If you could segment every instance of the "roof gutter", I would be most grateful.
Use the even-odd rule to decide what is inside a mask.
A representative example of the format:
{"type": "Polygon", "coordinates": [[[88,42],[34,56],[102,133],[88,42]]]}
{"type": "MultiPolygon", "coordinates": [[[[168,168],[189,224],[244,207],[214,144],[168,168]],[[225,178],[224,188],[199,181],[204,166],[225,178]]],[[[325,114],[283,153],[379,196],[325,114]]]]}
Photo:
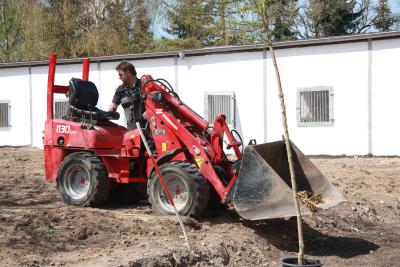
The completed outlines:
{"type": "MultiPolygon", "coordinates": [[[[160,52],[150,53],[130,54],[106,56],[91,57],[91,63],[108,62],[112,62],[124,60],[141,60],[148,59],[184,57],[214,54],[221,54],[243,52],[248,52],[261,51],[269,48],[264,44],[256,44],[252,45],[230,46],[203,48],[199,49],[176,51],[160,52]]],[[[389,32],[371,33],[352,35],[348,35],[331,37],[314,39],[306,39],[289,41],[277,42],[273,44],[275,49],[283,49],[303,47],[314,46],[327,45],[356,42],[367,42],[370,40],[395,39],[400,38],[400,31],[391,31],[389,32]]],[[[44,61],[31,61],[7,63],[0,63],[0,68],[10,68],[44,66],[48,65],[50,61],[46,60],[44,61]]],[[[82,58],[73,58],[71,59],[61,59],[57,61],[57,65],[81,64],[82,58]]]]}

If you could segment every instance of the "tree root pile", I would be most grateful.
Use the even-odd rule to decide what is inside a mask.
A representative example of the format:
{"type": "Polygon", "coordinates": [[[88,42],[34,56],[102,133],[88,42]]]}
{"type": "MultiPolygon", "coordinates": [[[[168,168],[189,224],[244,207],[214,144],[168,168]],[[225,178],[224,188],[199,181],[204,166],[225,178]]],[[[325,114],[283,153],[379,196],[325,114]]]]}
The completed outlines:
{"type": "Polygon", "coordinates": [[[318,194],[313,194],[312,192],[306,191],[300,191],[299,193],[298,191],[298,196],[300,199],[305,205],[307,207],[313,212],[316,212],[321,209],[317,206],[322,202],[322,199],[321,194],[317,193],[318,194]]]}

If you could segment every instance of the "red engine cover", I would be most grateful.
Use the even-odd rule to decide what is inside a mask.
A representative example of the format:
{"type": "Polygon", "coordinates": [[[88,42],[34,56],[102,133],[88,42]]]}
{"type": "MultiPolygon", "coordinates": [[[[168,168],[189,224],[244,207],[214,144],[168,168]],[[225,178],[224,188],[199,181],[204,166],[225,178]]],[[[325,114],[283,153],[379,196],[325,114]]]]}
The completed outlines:
{"type": "Polygon", "coordinates": [[[94,126],[94,129],[83,129],[80,124],[82,123],[58,119],[54,119],[46,122],[44,142],[44,146],[60,146],[70,148],[99,149],[110,149],[120,147],[123,141],[126,128],[119,126],[94,126]]]}

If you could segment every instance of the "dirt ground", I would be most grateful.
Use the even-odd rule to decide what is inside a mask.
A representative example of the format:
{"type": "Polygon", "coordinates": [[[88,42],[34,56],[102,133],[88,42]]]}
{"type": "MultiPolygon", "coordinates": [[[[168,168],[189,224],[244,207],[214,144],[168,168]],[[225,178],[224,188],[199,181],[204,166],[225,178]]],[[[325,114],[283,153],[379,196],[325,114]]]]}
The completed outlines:
{"type": "MultiPolygon", "coordinates": [[[[54,184],[44,182],[43,150],[27,147],[16,148],[2,147],[0,151],[0,266],[281,266],[280,261],[283,257],[297,255],[296,220],[275,220],[255,222],[244,221],[232,211],[211,211],[200,220],[184,218],[190,240],[190,247],[186,247],[181,237],[181,232],[175,217],[155,216],[148,204],[120,205],[113,204],[101,209],[70,207],[61,201],[54,184]]],[[[325,266],[400,266],[400,158],[352,158],[313,158],[312,160],[322,171],[345,195],[349,201],[335,208],[306,217],[304,226],[306,254],[322,260],[325,266]]]]}

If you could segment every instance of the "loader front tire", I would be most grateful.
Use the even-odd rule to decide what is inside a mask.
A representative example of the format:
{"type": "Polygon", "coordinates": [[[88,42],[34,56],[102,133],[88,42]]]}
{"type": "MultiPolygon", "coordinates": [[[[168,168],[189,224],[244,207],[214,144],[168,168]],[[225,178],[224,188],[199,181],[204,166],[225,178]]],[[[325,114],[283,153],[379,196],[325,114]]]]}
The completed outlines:
{"type": "MultiPolygon", "coordinates": [[[[194,164],[187,162],[177,162],[168,163],[161,166],[160,170],[177,209],[180,215],[189,216],[196,218],[200,217],[207,206],[209,198],[209,187],[208,183],[194,164]]],[[[174,214],[173,208],[168,199],[158,175],[154,172],[151,177],[148,186],[148,191],[149,201],[151,204],[154,211],[159,214],[168,215],[174,214]]]]}
{"type": "Polygon", "coordinates": [[[72,205],[97,207],[107,203],[110,187],[107,170],[101,160],[101,159],[87,152],[76,152],[65,157],[60,166],[58,171],[56,180],[58,189],[64,202],[72,205]]]}

